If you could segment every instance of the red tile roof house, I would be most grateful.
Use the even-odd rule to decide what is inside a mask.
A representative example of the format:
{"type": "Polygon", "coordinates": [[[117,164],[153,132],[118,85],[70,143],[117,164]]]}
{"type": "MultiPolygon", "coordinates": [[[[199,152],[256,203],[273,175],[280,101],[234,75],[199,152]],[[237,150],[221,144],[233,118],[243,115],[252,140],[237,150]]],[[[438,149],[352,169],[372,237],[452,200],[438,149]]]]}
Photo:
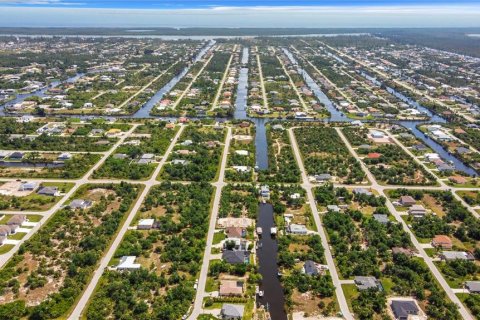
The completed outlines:
{"type": "Polygon", "coordinates": [[[450,238],[448,236],[444,235],[437,235],[433,238],[432,242],[432,246],[445,249],[451,249],[452,247],[452,242],[450,238]]]}
{"type": "Polygon", "coordinates": [[[225,231],[226,234],[228,238],[242,238],[246,236],[246,230],[245,228],[237,227],[227,227],[225,231]]]}
{"type": "Polygon", "coordinates": [[[459,176],[451,176],[450,178],[449,176],[449,181],[455,184],[465,184],[467,181],[467,179],[463,177],[459,176]]]}
{"type": "Polygon", "coordinates": [[[367,158],[372,159],[379,159],[382,155],[383,154],[377,153],[369,153],[367,156],[367,158]]]}

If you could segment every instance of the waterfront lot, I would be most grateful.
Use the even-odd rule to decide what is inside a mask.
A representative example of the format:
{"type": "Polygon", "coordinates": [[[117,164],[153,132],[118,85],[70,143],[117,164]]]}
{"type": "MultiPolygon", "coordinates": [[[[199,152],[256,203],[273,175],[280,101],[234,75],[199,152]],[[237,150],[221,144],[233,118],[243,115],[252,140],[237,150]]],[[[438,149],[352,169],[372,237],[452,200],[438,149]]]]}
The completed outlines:
{"type": "Polygon", "coordinates": [[[344,134],[352,145],[359,147],[356,150],[359,155],[377,180],[379,182],[383,184],[398,185],[436,185],[435,177],[418,164],[399,146],[394,143],[381,131],[364,128],[356,128],[344,130],[344,134]]]}
{"type": "Polygon", "coordinates": [[[258,180],[264,182],[276,182],[295,183],[300,181],[300,171],[295,160],[287,130],[283,126],[282,124],[272,125],[267,125],[267,130],[268,156],[269,162],[267,170],[262,170],[258,176],[258,180]]]}
{"type": "Polygon", "coordinates": [[[226,181],[234,181],[249,182],[254,180],[254,172],[256,164],[255,159],[255,144],[254,140],[255,136],[255,128],[252,122],[240,122],[234,126],[232,133],[234,137],[243,137],[243,139],[234,139],[231,143],[227,163],[229,168],[226,172],[226,181]]]}

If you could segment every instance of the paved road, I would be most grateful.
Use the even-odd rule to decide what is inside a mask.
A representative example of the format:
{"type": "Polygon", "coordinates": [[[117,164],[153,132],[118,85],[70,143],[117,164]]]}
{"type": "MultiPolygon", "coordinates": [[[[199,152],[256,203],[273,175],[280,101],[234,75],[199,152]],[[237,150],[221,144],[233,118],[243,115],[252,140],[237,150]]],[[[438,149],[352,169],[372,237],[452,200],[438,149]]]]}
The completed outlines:
{"type": "Polygon", "coordinates": [[[134,98],[140,94],[153,84],[153,83],[159,79],[168,72],[171,68],[177,64],[178,64],[178,61],[177,61],[165,70],[158,75],[158,76],[153,79],[139,90],[128,98],[122,103],[118,106],[118,108],[122,108],[126,105],[134,98]]]}
{"type": "MultiPolygon", "coordinates": [[[[384,191],[386,188],[383,186],[379,186],[375,179],[366,166],[365,166],[361,160],[363,170],[367,173],[372,182],[372,188],[378,191],[380,195],[384,196],[387,200],[386,205],[390,212],[391,212],[398,222],[402,224],[404,230],[409,234],[412,241],[419,254],[424,260],[434,276],[437,280],[451,301],[456,304],[463,319],[469,319],[473,320],[473,318],[468,311],[455,294],[455,293],[445,280],[432,260],[432,258],[427,255],[422,245],[418,241],[413,233],[401,216],[399,212],[395,208],[390,200],[386,195],[384,191]]],[[[345,144],[353,155],[359,160],[359,156],[352,147],[341,131],[337,127],[337,131],[345,144]]],[[[430,187],[422,187],[423,190],[430,187]]],[[[416,158],[413,158],[418,162],[420,161],[416,158]]],[[[444,185],[443,188],[448,187],[444,185]]]]}
{"type": "Polygon", "coordinates": [[[190,89],[195,82],[196,80],[202,73],[213,57],[213,53],[203,64],[202,68],[200,69],[192,79],[188,85],[182,93],[175,101],[173,105],[173,109],[177,109],[176,108],[190,89]]]}
{"type": "Polygon", "coordinates": [[[320,41],[317,40],[317,42],[328,48],[338,54],[339,56],[348,58],[350,60],[364,67],[370,71],[381,76],[382,78],[391,80],[405,89],[412,92],[416,95],[424,97],[430,101],[448,109],[455,114],[462,116],[466,121],[471,122],[476,122],[476,119],[469,115],[462,113],[448,105],[436,98],[434,98],[427,94],[420,91],[409,84],[397,79],[392,78],[392,76],[381,71],[368,65],[367,63],[349,55],[320,41]]]}
{"type": "Polygon", "coordinates": [[[282,60],[277,54],[277,58],[282,67],[282,68],[284,72],[287,76],[289,80],[290,85],[295,92],[305,112],[306,112],[310,111],[309,107],[308,107],[298,89],[291,77],[282,60]]]}
{"type": "Polygon", "coordinates": [[[256,52],[257,50],[256,57],[260,81],[261,86],[262,90],[262,96],[263,100],[264,108],[269,109],[268,101],[265,86],[264,80],[262,67],[260,59],[260,55],[258,51],[258,47],[256,47],[256,52]]]}
{"type": "MultiPolygon", "coordinates": [[[[11,250],[5,254],[0,255],[0,268],[4,266],[7,261],[17,252],[21,244],[33,236],[48,219],[58,210],[62,207],[65,203],[77,190],[80,186],[88,182],[89,177],[93,174],[93,172],[101,166],[104,162],[114,151],[119,145],[123,143],[126,138],[136,129],[138,125],[135,125],[127,132],[115,143],[109,151],[104,154],[100,161],[98,161],[81,179],[74,181],[75,184],[70,191],[67,192],[58,203],[48,210],[42,213],[43,219],[26,235],[11,250]]],[[[23,214],[38,214],[38,212],[20,212],[23,214]]],[[[6,212],[2,212],[6,214],[11,214],[11,212],[6,212]]]]}
{"type": "Polygon", "coordinates": [[[322,224],[313,193],[312,189],[314,186],[309,182],[298,145],[294,134],[293,129],[289,129],[288,132],[295,157],[301,172],[303,182],[302,186],[306,191],[309,204],[312,211],[316,226],[319,232],[320,237],[322,241],[322,245],[325,250],[325,257],[335,289],[338,303],[342,314],[348,320],[353,320],[353,317],[349,310],[347,302],[344,294],[342,288],[334,261],[330,249],[325,231],[322,224]]]}
{"type": "Polygon", "coordinates": [[[124,223],[106,254],[102,258],[99,266],[94,273],[93,277],[90,282],[69,318],[70,319],[79,319],[89,299],[93,293],[101,276],[111,260],[121,241],[132,221],[143,203],[143,201],[148,194],[152,186],[158,184],[156,178],[168,158],[185,127],[182,126],[172,141],[160,163],[156,168],[154,173],[148,181],[144,182],[145,186],[141,194],[124,223]]]}
{"type": "Polygon", "coordinates": [[[231,129],[229,126],[221,162],[220,172],[217,183],[212,184],[216,187],[209,227],[206,245],[203,258],[201,271],[200,272],[196,297],[194,303],[193,310],[188,319],[191,320],[195,320],[202,312],[203,299],[205,296],[205,290],[207,278],[214,233],[219,209],[222,190],[226,184],[224,181],[225,171],[227,163],[227,159],[232,135],[231,129]]]}
{"type": "Polygon", "coordinates": [[[215,96],[214,101],[210,110],[211,111],[218,107],[218,102],[220,98],[221,93],[224,86],[229,73],[230,67],[231,64],[234,56],[235,50],[236,52],[237,45],[235,44],[224,72],[220,85],[215,96]]]}

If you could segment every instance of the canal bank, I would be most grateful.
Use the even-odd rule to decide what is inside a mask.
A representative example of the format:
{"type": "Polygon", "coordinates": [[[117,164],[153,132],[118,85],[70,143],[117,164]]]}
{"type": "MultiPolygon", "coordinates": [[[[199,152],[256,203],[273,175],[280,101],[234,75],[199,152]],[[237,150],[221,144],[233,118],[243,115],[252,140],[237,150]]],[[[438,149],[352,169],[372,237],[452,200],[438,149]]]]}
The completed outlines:
{"type": "Polygon", "coordinates": [[[273,207],[270,203],[260,203],[258,213],[257,227],[261,227],[263,231],[263,235],[258,242],[257,256],[259,268],[259,272],[262,276],[262,282],[259,290],[264,292],[263,297],[257,297],[257,303],[264,306],[270,313],[272,320],[287,320],[287,315],[284,308],[285,302],[284,292],[278,274],[278,267],[277,263],[278,253],[278,245],[277,240],[270,235],[270,229],[275,226],[273,207]]]}

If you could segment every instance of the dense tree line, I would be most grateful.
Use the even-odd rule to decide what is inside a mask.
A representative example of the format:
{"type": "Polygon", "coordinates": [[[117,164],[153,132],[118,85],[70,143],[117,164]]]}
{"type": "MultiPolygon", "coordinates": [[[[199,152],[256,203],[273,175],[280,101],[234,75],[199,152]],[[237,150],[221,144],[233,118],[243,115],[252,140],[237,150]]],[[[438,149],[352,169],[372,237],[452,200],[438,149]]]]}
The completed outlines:
{"type": "Polygon", "coordinates": [[[187,311],[195,295],[195,291],[193,287],[193,279],[200,270],[208,224],[210,204],[213,192],[212,186],[207,183],[194,183],[186,185],[164,182],[150,191],[141,209],[143,216],[147,215],[150,210],[163,207],[166,211],[165,215],[155,217],[158,222],[158,230],[152,230],[148,232],[134,231],[127,233],[115,254],[116,258],[126,255],[140,256],[152,260],[152,266],[143,266],[137,271],[124,273],[113,271],[106,272],[103,276],[99,287],[87,309],[87,319],[123,318],[140,319],[180,319],[187,311]],[[157,258],[160,263],[168,265],[164,270],[155,268],[157,258]]]}
{"type": "Polygon", "coordinates": [[[174,151],[182,149],[194,152],[187,155],[183,155],[172,153],[169,160],[180,159],[188,161],[183,164],[179,164],[167,163],[163,170],[162,176],[167,179],[173,180],[194,181],[211,181],[215,178],[222,153],[222,146],[217,144],[225,141],[225,130],[217,131],[210,127],[204,127],[188,126],[183,132],[181,141],[191,140],[193,144],[186,146],[181,143],[175,147],[174,151]],[[208,143],[216,142],[216,146],[209,146],[208,143]]]}
{"type": "Polygon", "coordinates": [[[290,143],[287,130],[273,130],[270,124],[267,128],[268,161],[269,161],[268,169],[260,171],[258,177],[258,181],[269,182],[275,182],[296,183],[300,181],[301,174],[295,159],[290,143]]]}
{"type": "Polygon", "coordinates": [[[352,184],[361,182],[365,179],[365,174],[361,168],[359,161],[352,156],[334,128],[326,127],[303,127],[295,129],[295,135],[303,157],[306,170],[311,175],[322,174],[327,173],[340,178],[347,184],[352,184]]]}
{"type": "Polygon", "coordinates": [[[26,317],[30,319],[50,319],[65,316],[87,284],[98,262],[118,228],[122,220],[138,195],[138,188],[130,184],[122,183],[115,185],[85,185],[78,190],[76,196],[81,197],[90,190],[97,188],[103,188],[114,193],[102,198],[86,213],[81,210],[74,211],[68,208],[61,209],[33,236],[22,245],[18,251],[0,272],[0,289],[3,294],[11,292],[16,296],[19,292],[20,286],[30,290],[46,286],[48,279],[59,281],[64,278],[57,291],[51,293],[38,305],[27,307],[22,299],[0,305],[0,315],[8,315],[7,319],[18,319],[26,317]],[[20,267],[28,257],[34,257],[34,267],[20,267]],[[107,211],[107,207],[114,201],[118,201],[118,209],[107,211]],[[26,283],[22,278],[27,277],[26,283]]]}

